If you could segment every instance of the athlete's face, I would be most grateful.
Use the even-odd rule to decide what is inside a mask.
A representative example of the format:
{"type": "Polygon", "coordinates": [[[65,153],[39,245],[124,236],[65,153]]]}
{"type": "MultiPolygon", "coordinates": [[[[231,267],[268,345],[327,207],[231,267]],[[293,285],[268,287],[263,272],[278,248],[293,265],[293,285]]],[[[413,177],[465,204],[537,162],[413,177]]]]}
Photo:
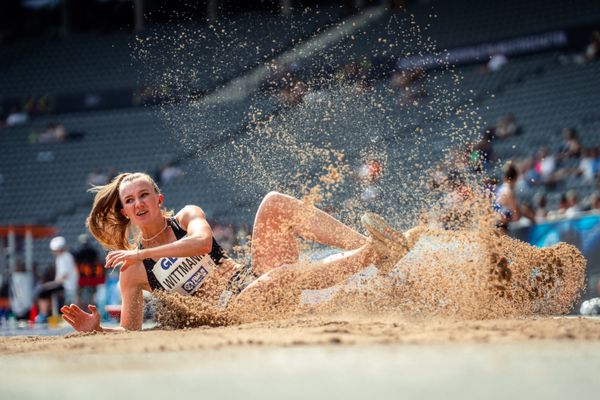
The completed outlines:
{"type": "Polygon", "coordinates": [[[162,218],[161,209],[163,198],[162,194],[157,194],[154,190],[153,185],[145,179],[137,179],[132,181],[121,184],[119,191],[119,196],[123,207],[122,214],[129,218],[131,222],[138,226],[142,226],[146,224],[151,224],[157,220],[162,218]]]}

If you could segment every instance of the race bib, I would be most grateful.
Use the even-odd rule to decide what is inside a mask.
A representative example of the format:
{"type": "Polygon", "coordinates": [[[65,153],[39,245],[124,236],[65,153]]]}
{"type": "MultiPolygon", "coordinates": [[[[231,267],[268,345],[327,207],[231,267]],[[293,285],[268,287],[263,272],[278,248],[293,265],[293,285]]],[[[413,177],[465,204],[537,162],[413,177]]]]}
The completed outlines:
{"type": "Polygon", "coordinates": [[[217,266],[210,256],[207,254],[202,256],[182,257],[168,257],[160,258],[155,264],[152,271],[160,284],[165,290],[178,293],[182,295],[190,295],[196,292],[200,287],[208,274],[212,272],[217,266]]]}

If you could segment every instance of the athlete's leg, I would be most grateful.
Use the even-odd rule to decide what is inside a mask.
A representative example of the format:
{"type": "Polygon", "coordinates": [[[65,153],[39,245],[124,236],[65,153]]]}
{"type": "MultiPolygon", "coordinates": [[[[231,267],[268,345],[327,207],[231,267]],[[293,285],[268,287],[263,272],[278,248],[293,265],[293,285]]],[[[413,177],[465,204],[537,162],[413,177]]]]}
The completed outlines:
{"type": "Polygon", "coordinates": [[[254,225],[252,245],[251,249],[253,269],[256,274],[261,275],[284,264],[292,264],[297,263],[299,258],[298,237],[346,250],[357,249],[365,244],[366,237],[324,212],[295,198],[276,192],[270,192],[263,200],[257,212],[254,225]]]}
{"type": "Polygon", "coordinates": [[[371,264],[377,265],[382,262],[394,262],[387,259],[390,255],[389,249],[376,240],[369,238],[360,248],[343,252],[326,258],[317,262],[287,264],[271,270],[261,276],[244,290],[235,300],[243,302],[259,297],[264,297],[268,300],[269,292],[274,290],[278,292],[282,290],[291,294],[306,289],[321,289],[333,286],[343,281],[371,264]]]}

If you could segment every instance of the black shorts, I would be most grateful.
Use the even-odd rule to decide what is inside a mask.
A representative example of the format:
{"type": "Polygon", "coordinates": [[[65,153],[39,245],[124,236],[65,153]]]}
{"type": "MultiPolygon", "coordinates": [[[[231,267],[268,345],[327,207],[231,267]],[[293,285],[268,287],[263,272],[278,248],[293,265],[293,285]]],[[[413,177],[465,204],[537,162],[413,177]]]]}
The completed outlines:
{"type": "Polygon", "coordinates": [[[58,293],[64,290],[62,284],[58,286],[57,287],[48,289],[44,289],[40,291],[37,297],[41,299],[50,299],[53,293],[58,293]]]}

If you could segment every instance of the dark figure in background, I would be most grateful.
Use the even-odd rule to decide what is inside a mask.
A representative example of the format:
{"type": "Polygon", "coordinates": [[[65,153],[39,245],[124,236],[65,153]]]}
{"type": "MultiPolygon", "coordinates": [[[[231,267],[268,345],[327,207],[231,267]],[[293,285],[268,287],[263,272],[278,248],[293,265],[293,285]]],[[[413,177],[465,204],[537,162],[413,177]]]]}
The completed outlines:
{"type": "Polygon", "coordinates": [[[39,277],[39,280],[34,290],[34,298],[37,305],[38,313],[35,320],[36,323],[46,323],[51,311],[51,300],[53,294],[59,295],[62,293],[63,289],[62,285],[54,284],[55,269],[54,265],[50,264],[39,277]]]}
{"type": "Polygon", "coordinates": [[[94,264],[98,261],[98,252],[91,243],[88,235],[84,233],[78,236],[79,246],[73,255],[77,264],[84,263],[91,265],[94,264]]]}
{"type": "Polygon", "coordinates": [[[573,128],[564,128],[563,131],[563,139],[564,141],[559,152],[559,159],[565,158],[578,157],[581,155],[582,147],[577,134],[576,130],[573,128]]]}
{"type": "Polygon", "coordinates": [[[497,158],[492,145],[492,142],[495,136],[495,130],[493,129],[487,128],[483,133],[481,140],[474,145],[470,154],[470,158],[475,170],[479,171],[487,169],[495,162],[497,158]]]}
{"type": "Polygon", "coordinates": [[[515,116],[511,113],[507,113],[499,118],[495,130],[495,136],[500,139],[506,138],[518,135],[521,133],[521,129],[517,121],[515,116]]]}
{"type": "MultiPolygon", "coordinates": [[[[79,246],[73,254],[76,263],[82,276],[86,276],[86,272],[92,273],[94,271],[95,267],[99,260],[98,252],[92,244],[88,235],[84,233],[78,236],[79,246]]],[[[80,286],[79,298],[82,304],[92,304],[95,293],[95,286],[80,286]]]]}

